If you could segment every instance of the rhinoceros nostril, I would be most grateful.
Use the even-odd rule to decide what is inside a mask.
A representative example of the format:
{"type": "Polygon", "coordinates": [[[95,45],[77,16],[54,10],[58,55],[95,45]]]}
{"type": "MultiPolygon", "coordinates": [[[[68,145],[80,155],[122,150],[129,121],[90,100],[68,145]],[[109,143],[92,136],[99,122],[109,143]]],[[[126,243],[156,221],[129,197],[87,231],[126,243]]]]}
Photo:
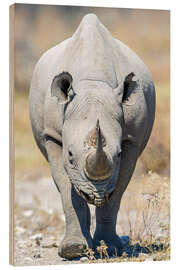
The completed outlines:
{"type": "Polygon", "coordinates": [[[84,193],[86,192],[81,191],[81,193],[88,201],[89,197],[88,194],[84,193]]]}
{"type": "Polygon", "coordinates": [[[105,194],[105,197],[106,201],[110,200],[113,194],[113,190],[112,192],[108,193],[105,194]]]}

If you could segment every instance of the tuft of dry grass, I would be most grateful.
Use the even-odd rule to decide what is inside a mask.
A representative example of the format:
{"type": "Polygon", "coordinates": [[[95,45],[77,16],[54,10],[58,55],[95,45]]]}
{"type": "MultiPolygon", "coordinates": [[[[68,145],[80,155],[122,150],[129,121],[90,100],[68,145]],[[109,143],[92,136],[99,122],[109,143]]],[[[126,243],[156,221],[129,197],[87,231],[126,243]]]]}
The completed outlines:
{"type": "Polygon", "coordinates": [[[133,178],[128,187],[122,199],[121,207],[117,222],[117,232],[119,236],[128,235],[130,239],[129,244],[125,245],[123,248],[121,256],[114,255],[113,257],[109,257],[107,250],[108,246],[103,242],[101,242],[99,247],[97,247],[97,252],[99,256],[89,262],[94,264],[94,262],[101,263],[133,261],[144,261],[151,260],[153,261],[170,260],[170,218],[169,203],[170,199],[169,186],[169,177],[163,177],[151,171],[149,173],[142,176],[138,179],[133,178]]]}
{"type": "Polygon", "coordinates": [[[109,259],[109,256],[107,251],[108,247],[104,241],[105,240],[101,240],[100,243],[100,247],[99,245],[96,249],[100,256],[100,259],[104,258],[103,257],[107,259],[109,259]]]}
{"type": "Polygon", "coordinates": [[[94,255],[95,253],[92,248],[88,248],[85,250],[85,254],[83,255],[87,256],[87,257],[90,261],[95,260],[95,256],[94,255]]]}

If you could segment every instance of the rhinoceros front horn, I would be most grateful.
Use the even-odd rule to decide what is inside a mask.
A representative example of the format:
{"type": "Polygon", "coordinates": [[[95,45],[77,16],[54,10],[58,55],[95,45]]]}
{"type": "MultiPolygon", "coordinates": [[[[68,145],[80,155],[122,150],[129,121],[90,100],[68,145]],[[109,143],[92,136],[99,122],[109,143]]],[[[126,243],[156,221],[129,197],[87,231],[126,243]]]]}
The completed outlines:
{"type": "Polygon", "coordinates": [[[110,177],[112,173],[112,164],[108,158],[108,157],[103,148],[106,144],[105,139],[101,132],[101,130],[99,125],[99,121],[98,119],[96,126],[88,135],[87,140],[87,144],[93,146],[94,150],[88,154],[85,160],[84,170],[86,175],[91,179],[97,181],[104,180],[110,177]]]}

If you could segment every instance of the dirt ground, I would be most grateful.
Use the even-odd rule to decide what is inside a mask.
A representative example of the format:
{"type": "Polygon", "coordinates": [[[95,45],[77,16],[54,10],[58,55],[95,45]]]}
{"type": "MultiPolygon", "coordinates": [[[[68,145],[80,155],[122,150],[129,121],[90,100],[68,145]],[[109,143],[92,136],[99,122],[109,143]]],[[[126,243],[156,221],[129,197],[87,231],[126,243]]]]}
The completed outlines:
{"type": "MultiPolygon", "coordinates": [[[[61,203],[60,196],[51,178],[43,178],[36,181],[16,181],[15,204],[15,234],[14,245],[15,251],[14,260],[14,264],[19,266],[26,265],[42,265],[93,262],[84,256],[79,260],[68,261],[58,256],[58,247],[60,242],[63,238],[65,230],[65,220],[61,203]]],[[[141,176],[139,180],[132,179],[123,197],[117,223],[117,233],[121,236],[128,235],[130,238],[129,248],[134,247],[141,246],[145,247],[145,251],[142,250],[135,255],[128,253],[118,258],[108,259],[112,261],[122,261],[131,260],[135,261],[148,260],[169,260],[169,178],[150,173],[141,176]]],[[[90,206],[92,217],[92,221],[91,232],[93,233],[95,224],[94,207],[90,206]]],[[[96,262],[103,262],[99,258],[96,262]]],[[[104,261],[109,261],[106,257],[104,261]]]]}

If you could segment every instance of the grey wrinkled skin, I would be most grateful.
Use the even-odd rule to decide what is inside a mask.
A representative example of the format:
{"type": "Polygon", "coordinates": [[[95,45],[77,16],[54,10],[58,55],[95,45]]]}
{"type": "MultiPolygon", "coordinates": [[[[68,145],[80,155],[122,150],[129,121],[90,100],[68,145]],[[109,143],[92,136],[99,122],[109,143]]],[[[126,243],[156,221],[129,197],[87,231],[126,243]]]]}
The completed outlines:
{"type": "Polygon", "coordinates": [[[138,158],[147,144],[153,126],[155,111],[155,93],[152,78],[147,68],[137,55],[121,42],[115,39],[101,23],[95,15],[89,13],[83,19],[73,36],[47,51],[39,60],[34,71],[30,91],[30,115],[33,133],[38,146],[49,163],[53,179],[61,195],[66,221],[66,233],[59,249],[59,255],[69,259],[82,256],[86,247],[96,247],[102,239],[109,246],[108,252],[119,254],[121,247],[121,242],[116,233],[116,223],[117,215],[120,205],[121,198],[132,176],[138,158]],[[96,227],[93,239],[90,234],[90,211],[87,203],[95,204],[96,208],[96,227]],[[60,77],[64,71],[69,73],[72,78],[69,82],[67,94],[65,97],[60,84],[60,77]]]}

